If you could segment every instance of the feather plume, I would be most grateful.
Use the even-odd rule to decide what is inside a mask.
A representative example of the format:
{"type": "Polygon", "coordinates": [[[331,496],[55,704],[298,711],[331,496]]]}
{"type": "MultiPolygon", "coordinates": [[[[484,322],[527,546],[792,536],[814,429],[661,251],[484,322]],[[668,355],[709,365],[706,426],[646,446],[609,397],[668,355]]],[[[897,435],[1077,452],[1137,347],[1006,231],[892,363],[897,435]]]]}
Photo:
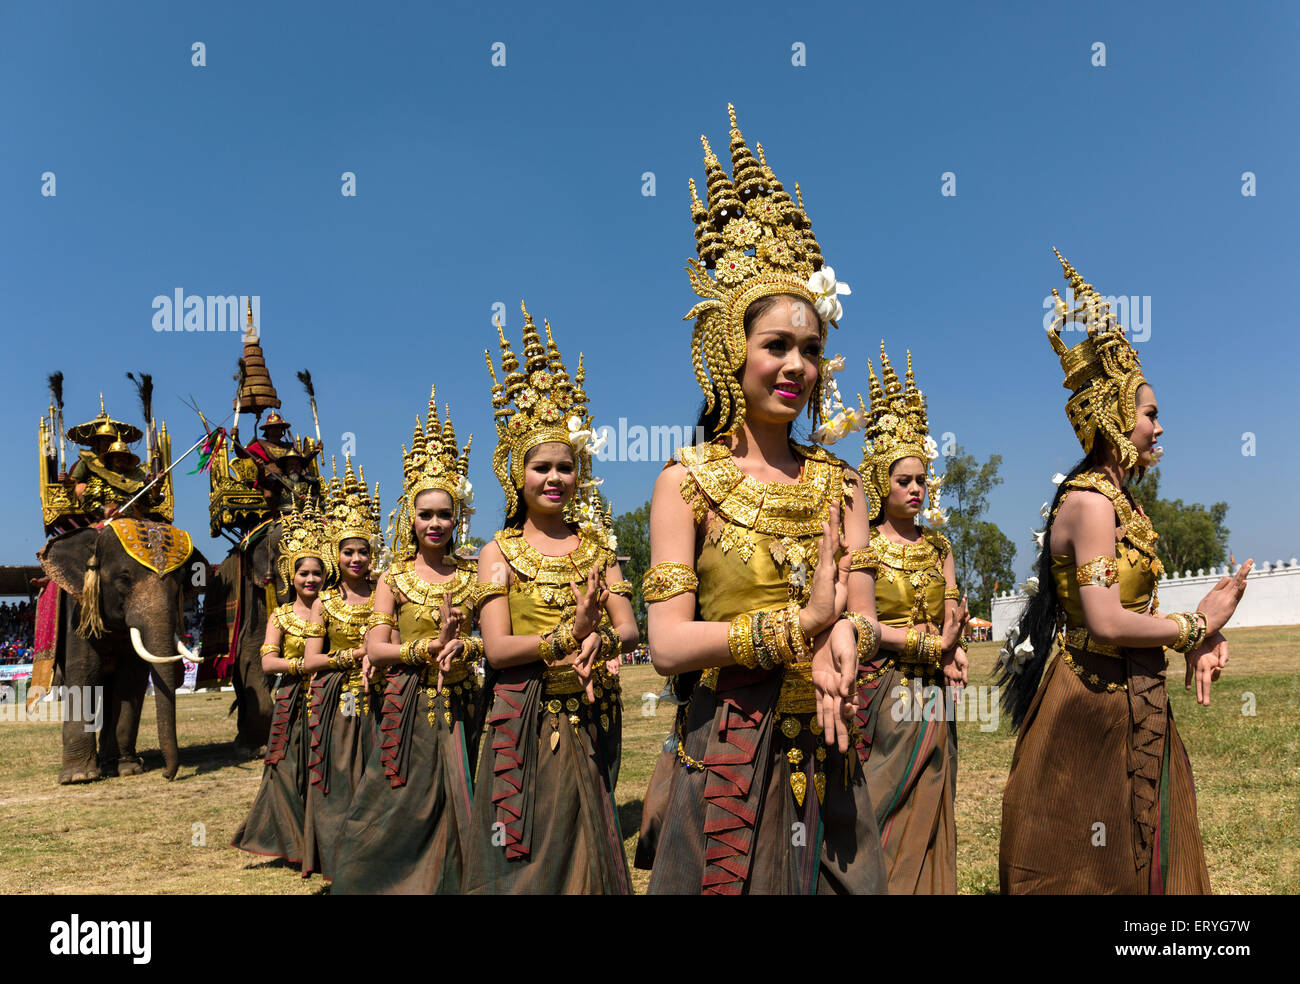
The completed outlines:
{"type": "Polygon", "coordinates": [[[153,418],[152,409],[152,402],[153,384],[152,375],[147,373],[140,373],[138,377],[133,372],[126,372],[127,378],[135,385],[140,402],[146,429],[148,429],[153,418]]]}
{"type": "Polygon", "coordinates": [[[297,377],[304,387],[310,399],[315,399],[314,387],[310,372],[305,369],[297,372],[297,377]]]}
{"type": "Polygon", "coordinates": [[[63,392],[63,385],[64,375],[62,371],[55,371],[48,376],[48,382],[50,391],[55,404],[60,411],[64,408],[63,392]]]}

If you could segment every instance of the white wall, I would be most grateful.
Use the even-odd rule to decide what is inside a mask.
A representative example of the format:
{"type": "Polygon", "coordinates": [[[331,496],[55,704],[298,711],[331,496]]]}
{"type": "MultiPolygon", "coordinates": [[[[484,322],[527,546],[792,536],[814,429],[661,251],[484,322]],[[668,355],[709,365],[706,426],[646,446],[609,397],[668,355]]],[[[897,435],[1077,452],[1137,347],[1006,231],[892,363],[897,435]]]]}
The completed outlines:
{"type": "MultiPolygon", "coordinates": [[[[1286,563],[1279,561],[1258,563],[1248,577],[1247,589],[1227,627],[1240,627],[1275,625],[1292,625],[1300,623],[1300,563],[1293,557],[1286,563]]],[[[1161,612],[1194,611],[1202,598],[1228,570],[1227,564],[1209,571],[1186,572],[1177,576],[1162,578],[1158,583],[1159,604],[1161,612]]],[[[993,638],[1000,641],[1006,638],[1009,627],[1017,621],[1027,600],[1025,593],[1007,591],[995,596],[992,601],[993,638]]]]}

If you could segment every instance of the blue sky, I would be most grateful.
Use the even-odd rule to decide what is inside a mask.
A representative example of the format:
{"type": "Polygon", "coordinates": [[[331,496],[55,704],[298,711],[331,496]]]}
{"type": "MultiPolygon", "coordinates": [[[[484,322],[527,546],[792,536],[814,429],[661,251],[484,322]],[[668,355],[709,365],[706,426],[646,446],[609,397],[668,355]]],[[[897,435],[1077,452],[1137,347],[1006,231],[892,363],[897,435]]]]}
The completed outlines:
{"type": "MultiPolygon", "coordinates": [[[[390,508],[400,485],[400,450],[435,381],[463,436],[474,431],[475,534],[488,537],[501,521],[483,347],[497,348],[490,318],[499,301],[517,338],[519,299],[550,320],[566,359],[585,351],[597,423],[688,424],[699,406],[683,315],[695,301],[682,268],[694,250],[685,181],[703,177],[699,133],[725,149],[728,101],[788,188],[799,181],[823,254],[853,291],[829,350],[846,355],[845,395],[865,386],[865,365],[883,337],[898,362],[911,347],[936,437],[948,432],[977,457],[1004,456],[990,515],[1016,543],[1021,576],[1051,477],[1080,454],[1064,413],[1060,371],[1042,330],[1043,298],[1062,282],[1053,244],[1104,294],[1149,297],[1149,340],[1138,346],[1166,426],[1163,491],[1187,501],[1227,501],[1234,554],[1270,561],[1300,553],[1300,520],[1295,513],[1297,321],[1294,305],[1299,148],[1294,116],[1300,7],[1288,4],[1009,4],[991,12],[966,4],[805,6],[552,8],[529,4],[7,4],[0,18],[0,291],[8,404],[0,432],[18,463],[0,491],[8,547],[0,563],[30,563],[42,540],[32,451],[50,370],[64,370],[67,424],[92,417],[100,389],[115,415],[139,416],[126,370],[154,373],[156,412],[167,420],[178,452],[197,436],[196,420],[177,397],[190,394],[217,419],[229,411],[239,334],[154,332],[155,295],[258,294],[265,353],[289,421],[310,434],[310,412],[294,371],[311,369],[328,453],[352,432],[358,457],[390,508]],[[340,195],[342,172],[356,173],[357,196],[340,195]],[[956,197],[941,196],[941,174],[956,174],[956,197]],[[41,196],[44,171],[55,172],[57,196],[41,196]],[[206,67],[191,66],[193,42],[206,45],[206,67]],[[493,43],[505,44],[505,67],[491,65],[493,43]],[[1245,171],[1255,174],[1256,196],[1241,195],[1245,171]],[[1091,65],[1096,41],[1105,44],[1105,67],[1091,65]]],[[[648,499],[657,463],[605,463],[605,490],[621,512],[648,499]]],[[[226,547],[207,538],[207,478],[180,476],[178,520],[215,561],[226,547]]],[[[856,464],[856,434],[834,448],[856,464]]]]}

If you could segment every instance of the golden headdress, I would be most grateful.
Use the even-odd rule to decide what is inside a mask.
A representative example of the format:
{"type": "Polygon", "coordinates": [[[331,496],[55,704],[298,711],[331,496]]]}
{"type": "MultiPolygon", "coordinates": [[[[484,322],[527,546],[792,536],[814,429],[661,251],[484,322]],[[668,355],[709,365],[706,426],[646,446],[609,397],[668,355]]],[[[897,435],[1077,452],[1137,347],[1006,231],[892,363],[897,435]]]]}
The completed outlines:
{"type": "MultiPolygon", "coordinates": [[[[689,261],[687,269],[694,292],[702,298],[683,319],[696,319],[692,339],[694,369],[709,411],[721,399],[722,433],[732,433],[744,423],[746,408],[742,388],[735,375],[747,356],[743,315],[756,299],[784,293],[805,299],[818,313],[823,339],[827,323],[836,325],[842,311],[836,295],[850,293],[848,286],[836,282],[833,269],[825,265],[796,183],[796,200],[792,200],[767,163],[761,144],[756,145],[759,157],[756,162],[738,128],[734,107],[729,104],[732,175],[729,179],[705,136],[701,136],[705,157],[708,208],[699,201],[694,178],[689,181],[698,259],[689,261]]],[[[817,392],[808,407],[816,426],[822,399],[817,392]]]]}
{"type": "Polygon", "coordinates": [[[345,474],[341,482],[338,476],[336,463],[332,461],[332,477],[323,497],[325,562],[332,573],[337,573],[340,546],[344,540],[358,538],[366,540],[371,545],[372,559],[377,564],[382,543],[380,536],[381,518],[378,483],[375,483],[373,496],[368,489],[362,468],[359,483],[354,473],[350,455],[345,457],[345,474]]]}
{"type": "Polygon", "coordinates": [[[863,406],[860,394],[859,403],[867,420],[861,474],[868,503],[868,518],[874,520],[880,516],[890,488],[889,469],[898,461],[908,457],[916,457],[926,464],[928,472],[927,487],[931,505],[923,515],[936,526],[946,519],[939,507],[939,490],[942,479],[935,476],[933,462],[938,456],[937,444],[929,433],[926,399],[916,384],[909,349],[904,383],[900,384],[881,340],[882,385],[868,359],[870,410],[863,406]]]}
{"type": "Polygon", "coordinates": [[[436,387],[432,386],[425,421],[422,425],[417,414],[410,451],[403,443],[403,493],[390,517],[391,547],[395,560],[400,561],[414,556],[416,549],[412,533],[412,511],[416,498],[424,491],[441,490],[451,498],[457,517],[456,544],[463,545],[469,530],[469,516],[473,511],[473,490],[468,478],[468,463],[473,434],[468,437],[463,448],[459,449],[448,405],[444,405],[445,419],[440,423],[436,403],[436,387]]]}
{"type": "Polygon", "coordinates": [[[281,517],[282,529],[279,547],[281,553],[276,565],[286,591],[290,588],[297,563],[303,558],[314,557],[322,562],[322,574],[329,570],[325,557],[324,543],[325,531],[322,519],[318,513],[312,499],[308,498],[305,505],[300,508],[296,501],[292,512],[281,517]]]}
{"type": "Polygon", "coordinates": [[[1067,415],[1085,452],[1092,452],[1099,428],[1117,450],[1123,468],[1136,467],[1139,452],[1125,434],[1132,431],[1137,424],[1136,391],[1145,381],[1136,350],[1129,343],[1124,329],[1111,314],[1108,302],[1054,249],[1076,303],[1071,310],[1053,288],[1056,315],[1048,331],[1049,340],[1061,363],[1065,376],[1063,384],[1073,394],[1066,404],[1067,415]],[[1068,321],[1085,326],[1088,337],[1070,349],[1060,337],[1061,330],[1068,321]]]}

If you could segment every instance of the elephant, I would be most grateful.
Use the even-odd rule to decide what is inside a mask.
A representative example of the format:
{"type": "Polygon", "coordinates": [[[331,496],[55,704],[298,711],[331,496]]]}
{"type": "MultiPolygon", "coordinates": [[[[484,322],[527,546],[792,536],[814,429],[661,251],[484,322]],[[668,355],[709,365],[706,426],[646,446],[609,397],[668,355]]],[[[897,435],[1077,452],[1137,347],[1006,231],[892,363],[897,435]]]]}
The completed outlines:
{"type": "Polygon", "coordinates": [[[206,579],[207,563],[183,532],[167,524],[118,519],[102,526],[79,529],[52,537],[37,554],[42,568],[62,591],[56,667],[64,687],[103,688],[96,710],[99,738],[83,712],[81,719],[63,721],[61,783],[88,782],[106,775],[136,775],[145,769],[135,749],[142,707],[151,673],[154,681],[159,742],[167,780],[174,778],[179,766],[174,695],[183,678],[182,657],[196,659],[180,641],[185,596],[197,593],[206,579]],[[150,548],[159,551],[164,543],[171,552],[151,555],[162,575],[142,561],[150,548]],[[134,553],[125,547],[123,536],[134,545],[134,553]]]}
{"type": "Polygon", "coordinates": [[[205,597],[204,654],[222,654],[223,659],[210,660],[216,667],[208,672],[223,678],[228,671],[235,691],[235,709],[237,713],[236,748],[252,757],[265,757],[273,710],[271,681],[262,670],[260,648],[264,641],[268,615],[268,590],[272,593],[273,605],[284,603],[288,598],[276,575],[282,524],[277,520],[250,533],[240,545],[231,550],[221,565],[205,597]]]}

